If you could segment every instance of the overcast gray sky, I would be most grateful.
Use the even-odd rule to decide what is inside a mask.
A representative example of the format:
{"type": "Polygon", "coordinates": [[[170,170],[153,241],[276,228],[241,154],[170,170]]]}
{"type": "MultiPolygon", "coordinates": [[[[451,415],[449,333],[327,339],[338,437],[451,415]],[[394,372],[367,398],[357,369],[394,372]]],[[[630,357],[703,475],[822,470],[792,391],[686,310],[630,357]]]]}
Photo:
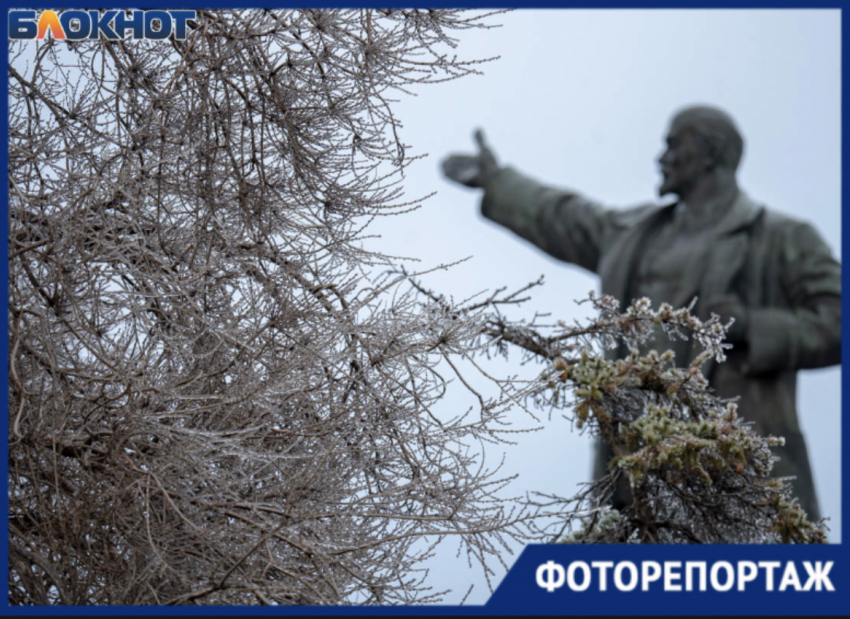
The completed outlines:
{"type": "MultiPolygon", "coordinates": [[[[615,208],[655,199],[659,178],[656,163],[671,112],[687,104],[716,104],[733,114],[747,141],[739,181],[748,195],[771,208],[813,223],[840,258],[840,12],[836,10],[521,10],[493,19],[504,26],[496,30],[461,33],[458,55],[468,58],[502,57],[481,67],[485,75],[419,89],[418,98],[403,97],[395,109],[405,125],[403,136],[414,154],[429,153],[430,157],[411,166],[406,183],[408,198],[439,191],[419,211],[377,223],[370,231],[383,235],[372,247],[391,253],[419,258],[421,269],[471,256],[471,261],[429,277],[427,284],[460,300],[477,291],[503,286],[518,287],[545,274],[546,285],[535,293],[533,302],[511,315],[551,312],[554,319],[570,320],[587,314],[572,302],[599,288],[596,276],[551,258],[480,216],[478,192],[451,185],[440,176],[437,163],[449,152],[472,152],[472,129],[482,127],[500,159],[545,182],[574,189],[615,208]]],[[[517,435],[517,444],[506,449],[506,473],[520,475],[512,487],[516,495],[535,490],[570,496],[591,473],[591,442],[556,414],[537,433],[517,435]]],[[[798,402],[802,427],[807,438],[822,512],[832,518],[830,540],[840,542],[840,368],[800,372],[798,402]]],[[[457,602],[471,582],[479,583],[469,601],[483,603],[489,596],[481,573],[455,557],[455,546],[448,542],[430,564],[434,587],[456,589],[448,601],[457,602]]],[[[513,361],[493,360],[487,370],[500,375],[536,373],[539,367],[520,367],[517,355],[513,361]]],[[[459,388],[442,403],[448,411],[469,405],[459,388]]],[[[522,413],[517,412],[517,428],[535,425],[522,413]]]]}

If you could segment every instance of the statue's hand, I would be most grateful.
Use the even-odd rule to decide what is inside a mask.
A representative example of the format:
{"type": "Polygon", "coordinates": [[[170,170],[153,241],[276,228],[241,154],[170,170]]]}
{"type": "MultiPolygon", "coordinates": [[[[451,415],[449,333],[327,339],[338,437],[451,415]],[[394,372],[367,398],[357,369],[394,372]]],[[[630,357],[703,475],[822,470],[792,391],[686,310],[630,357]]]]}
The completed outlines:
{"type": "Polygon", "coordinates": [[[444,175],[451,180],[469,187],[482,187],[480,179],[480,169],[477,156],[453,154],[442,161],[442,167],[444,175]]]}
{"type": "Polygon", "coordinates": [[[499,167],[494,155],[486,144],[481,130],[476,130],[474,136],[480,152],[476,155],[451,155],[442,161],[442,167],[444,175],[454,181],[469,187],[481,188],[485,186],[488,181],[498,173],[499,167]]]}

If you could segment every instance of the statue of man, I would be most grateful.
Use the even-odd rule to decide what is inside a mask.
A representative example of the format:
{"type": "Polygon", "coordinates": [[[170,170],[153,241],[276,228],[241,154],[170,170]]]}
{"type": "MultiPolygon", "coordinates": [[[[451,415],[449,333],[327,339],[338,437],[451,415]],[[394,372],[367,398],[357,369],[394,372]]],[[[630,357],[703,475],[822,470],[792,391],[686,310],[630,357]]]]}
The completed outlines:
{"type": "MultiPolygon", "coordinates": [[[[623,210],[606,208],[574,192],[545,186],[509,167],[501,167],[477,131],[478,155],[452,155],[442,163],[445,176],[466,186],[483,188],[482,213],[557,258],[576,264],[600,275],[602,292],[616,297],[624,307],[635,298],[648,297],[656,306],[665,301],[679,308],[698,298],[694,311],[703,321],[715,313],[725,321],[734,318],[727,340],[734,345],[725,364],[710,364],[703,370],[719,397],[739,397],[740,412],[762,433],[786,438],[773,472],[777,477],[794,476],[794,493],[811,521],[821,518],[805,443],[799,427],[796,408],[796,370],[841,364],[840,266],[819,234],[809,224],[775,213],[752,201],[737,185],[736,172],[743,153],[743,139],[731,117],[719,109],[699,105],[681,110],[673,117],[659,163],[662,179],[659,195],[675,194],[679,201],[666,207],[653,204],[623,210]]],[[[672,346],[679,366],[689,362],[700,352],[692,347],[692,340],[671,342],[659,337],[653,345],[661,351],[672,346]]],[[[611,452],[598,446],[594,474],[599,477],[606,471],[611,452]]],[[[621,506],[626,499],[619,492],[614,505],[621,506]]]]}

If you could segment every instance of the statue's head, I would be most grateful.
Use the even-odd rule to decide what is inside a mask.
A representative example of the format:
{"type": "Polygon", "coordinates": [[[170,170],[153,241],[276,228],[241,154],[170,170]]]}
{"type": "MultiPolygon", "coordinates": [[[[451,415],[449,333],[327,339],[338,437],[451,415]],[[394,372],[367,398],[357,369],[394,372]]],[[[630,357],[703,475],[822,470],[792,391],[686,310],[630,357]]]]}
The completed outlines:
{"type": "Polygon", "coordinates": [[[667,148],[658,160],[663,179],[659,192],[661,196],[672,193],[681,196],[687,193],[703,176],[718,171],[725,171],[733,177],[740,163],[743,152],[743,139],[732,118],[720,109],[708,106],[692,106],[679,111],[672,119],[666,140],[667,148]]]}

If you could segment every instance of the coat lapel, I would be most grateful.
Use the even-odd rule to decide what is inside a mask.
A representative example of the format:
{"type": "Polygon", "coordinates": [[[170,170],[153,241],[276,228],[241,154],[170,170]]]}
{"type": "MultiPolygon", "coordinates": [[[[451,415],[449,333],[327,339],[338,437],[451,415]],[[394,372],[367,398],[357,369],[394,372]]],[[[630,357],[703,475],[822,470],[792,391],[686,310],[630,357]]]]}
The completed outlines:
{"type": "MultiPolygon", "coordinates": [[[[679,291],[671,303],[675,307],[687,306],[696,296],[702,299],[708,299],[728,292],[732,281],[744,263],[748,247],[748,230],[762,210],[742,191],[738,191],[732,206],[727,214],[701,242],[701,246],[691,254],[682,276],[679,291]]],[[[700,310],[706,304],[698,304],[698,311],[700,319],[708,319],[700,310]]]]}
{"type": "Polygon", "coordinates": [[[675,205],[667,207],[662,207],[652,211],[632,225],[627,227],[616,239],[603,255],[598,270],[602,285],[602,293],[612,296],[620,301],[621,309],[625,309],[630,303],[634,292],[632,284],[644,242],[651,230],[670,216],[675,205]]]}
{"type": "MultiPolygon", "coordinates": [[[[745,266],[751,242],[751,232],[752,226],[764,210],[754,203],[743,192],[739,192],[734,204],[727,215],[719,224],[704,247],[694,255],[699,255],[699,262],[691,260],[682,281],[698,282],[697,288],[687,296],[687,300],[677,299],[680,306],[689,303],[695,295],[702,301],[697,303],[697,315],[703,322],[710,318],[707,301],[732,292],[733,281],[745,266]]],[[[703,367],[704,375],[711,378],[716,362],[712,358],[703,367]]],[[[698,351],[692,349],[690,357],[695,357],[698,351]]]]}

